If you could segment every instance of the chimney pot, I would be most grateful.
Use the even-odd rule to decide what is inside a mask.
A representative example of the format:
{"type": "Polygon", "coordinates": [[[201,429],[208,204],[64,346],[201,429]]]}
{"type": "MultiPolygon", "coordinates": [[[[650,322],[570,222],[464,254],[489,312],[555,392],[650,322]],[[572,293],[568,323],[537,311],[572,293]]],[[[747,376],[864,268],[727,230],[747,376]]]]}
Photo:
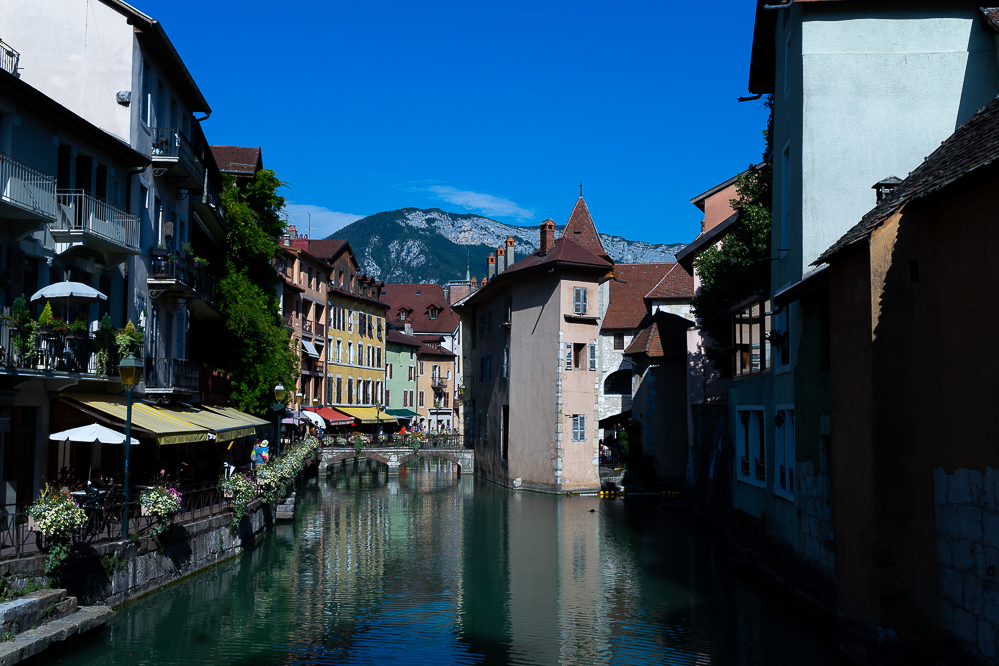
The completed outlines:
{"type": "Polygon", "coordinates": [[[548,219],[540,224],[540,250],[542,253],[546,253],[552,249],[554,245],[555,224],[553,220],[548,219]]]}
{"type": "Polygon", "coordinates": [[[496,256],[491,253],[487,258],[487,278],[491,278],[495,276],[496,272],[496,256]]]}

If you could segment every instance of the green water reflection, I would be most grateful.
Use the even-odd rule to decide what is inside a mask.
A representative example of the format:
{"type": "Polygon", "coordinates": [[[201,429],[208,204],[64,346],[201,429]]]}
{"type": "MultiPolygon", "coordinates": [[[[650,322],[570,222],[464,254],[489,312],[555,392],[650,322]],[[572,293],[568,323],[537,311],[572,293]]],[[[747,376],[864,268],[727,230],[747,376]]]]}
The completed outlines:
{"type": "Polygon", "coordinates": [[[800,603],[754,571],[737,569],[725,542],[713,527],[651,501],[561,497],[511,491],[447,469],[408,469],[403,476],[387,478],[364,466],[313,481],[301,491],[295,524],[279,524],[244,555],[122,608],[107,628],[50,653],[38,662],[81,665],[192,664],[763,664],[836,664],[834,620],[800,603]]]}

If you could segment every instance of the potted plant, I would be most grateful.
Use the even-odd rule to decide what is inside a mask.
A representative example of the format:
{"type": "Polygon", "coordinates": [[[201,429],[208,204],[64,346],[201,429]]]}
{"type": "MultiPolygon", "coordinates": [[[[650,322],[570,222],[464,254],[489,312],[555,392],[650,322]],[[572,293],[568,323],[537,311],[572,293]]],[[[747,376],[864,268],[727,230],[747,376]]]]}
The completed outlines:
{"type": "Polygon", "coordinates": [[[115,332],[115,340],[121,358],[124,358],[130,352],[136,351],[136,349],[143,342],[144,338],[142,329],[135,327],[129,319],[125,327],[115,332]]]}
{"type": "Polygon", "coordinates": [[[43,335],[48,333],[50,331],[55,319],[53,315],[51,305],[47,300],[45,306],[38,320],[38,332],[43,335]]]}
{"type": "Polygon", "coordinates": [[[181,509],[182,494],[174,488],[160,486],[143,491],[139,498],[142,516],[151,516],[157,518],[157,524],[150,529],[150,534],[157,535],[166,529],[170,521],[181,509]]]}
{"type": "Polygon", "coordinates": [[[97,373],[101,375],[111,375],[116,374],[117,370],[112,364],[112,350],[116,350],[116,341],[109,314],[105,313],[101,319],[97,330],[94,336],[94,357],[97,373]]]}
{"type": "Polygon", "coordinates": [[[83,527],[87,519],[86,514],[67,491],[62,491],[46,484],[38,500],[28,508],[29,522],[29,529],[39,532],[45,537],[45,549],[48,553],[45,569],[46,573],[52,573],[56,571],[69,554],[69,540],[73,532],[83,527]]]}
{"type": "Polygon", "coordinates": [[[249,506],[255,495],[255,487],[251,479],[242,474],[236,473],[226,477],[221,478],[218,485],[224,499],[231,499],[234,516],[231,527],[234,532],[239,523],[246,514],[249,506]]]}

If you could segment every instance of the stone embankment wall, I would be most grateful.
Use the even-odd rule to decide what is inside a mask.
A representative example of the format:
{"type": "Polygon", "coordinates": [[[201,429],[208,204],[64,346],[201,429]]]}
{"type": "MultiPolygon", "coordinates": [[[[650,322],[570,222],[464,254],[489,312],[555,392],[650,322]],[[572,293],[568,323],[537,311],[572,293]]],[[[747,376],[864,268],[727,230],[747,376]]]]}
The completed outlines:
{"type": "Polygon", "coordinates": [[[988,660],[994,660],[998,651],[996,641],[999,628],[999,512],[996,501],[999,497],[999,471],[988,467],[984,471],[958,468],[951,475],[939,467],[934,469],[934,477],[940,593],[941,624],[944,635],[956,640],[960,647],[988,660]]]}
{"type": "MultiPolygon", "coordinates": [[[[119,605],[238,554],[251,545],[274,522],[273,506],[256,499],[234,533],[231,529],[232,514],[228,512],[181,525],[174,525],[158,536],[143,536],[137,541],[129,540],[105,543],[78,549],[64,565],[65,574],[59,579],[59,585],[78,598],[81,605],[119,605]]],[[[2,567],[16,588],[28,579],[45,580],[45,554],[3,563],[2,567]]]]}

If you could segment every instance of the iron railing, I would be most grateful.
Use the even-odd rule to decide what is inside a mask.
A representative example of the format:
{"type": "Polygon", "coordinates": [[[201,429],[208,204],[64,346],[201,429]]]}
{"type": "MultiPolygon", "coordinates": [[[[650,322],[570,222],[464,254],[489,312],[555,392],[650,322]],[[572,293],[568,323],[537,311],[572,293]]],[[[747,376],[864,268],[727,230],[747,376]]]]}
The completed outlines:
{"type": "MultiPolygon", "coordinates": [[[[451,432],[449,433],[401,433],[361,435],[361,449],[380,448],[413,448],[417,442],[420,450],[454,450],[473,447],[466,447],[463,435],[451,432]]],[[[353,434],[346,435],[325,435],[322,445],[326,447],[339,448],[356,448],[353,434]]]]}
{"type": "Polygon", "coordinates": [[[119,354],[116,348],[107,348],[102,351],[95,346],[93,333],[79,332],[64,334],[39,329],[35,331],[17,326],[9,319],[1,319],[0,324],[0,363],[3,367],[50,372],[54,371],[109,376],[116,376],[119,354]]]}
{"type": "Polygon", "coordinates": [[[166,358],[146,357],[146,364],[145,385],[147,389],[175,389],[197,391],[199,386],[199,367],[190,361],[172,358],[166,358]]]}
{"type": "Polygon", "coordinates": [[[152,142],[151,155],[154,161],[158,157],[177,158],[180,163],[186,167],[198,183],[204,183],[204,166],[196,156],[192,146],[188,140],[178,128],[155,127],[151,129],[152,135],[152,142]]]}
{"type": "Polygon", "coordinates": [[[221,203],[220,193],[217,187],[208,176],[206,171],[202,196],[202,203],[212,208],[214,213],[224,224],[225,220],[223,209],[221,203]]]}
{"type": "Polygon", "coordinates": [[[139,251],[140,229],[138,216],[97,198],[82,189],[59,189],[56,194],[59,205],[58,217],[51,227],[53,231],[86,232],[94,235],[134,251],[139,251]]]}
{"type": "Polygon", "coordinates": [[[0,68],[16,77],[19,77],[18,71],[19,59],[20,54],[9,45],[0,39],[0,68]]]}
{"type": "Polygon", "coordinates": [[[54,221],[56,217],[56,178],[49,174],[5,153],[0,152],[0,196],[4,202],[54,221]]]}
{"type": "Polygon", "coordinates": [[[170,279],[175,280],[193,292],[200,295],[203,299],[211,303],[215,303],[215,283],[214,278],[204,266],[186,259],[171,258],[172,254],[161,251],[155,251],[151,258],[151,275],[153,279],[170,279]]]}

